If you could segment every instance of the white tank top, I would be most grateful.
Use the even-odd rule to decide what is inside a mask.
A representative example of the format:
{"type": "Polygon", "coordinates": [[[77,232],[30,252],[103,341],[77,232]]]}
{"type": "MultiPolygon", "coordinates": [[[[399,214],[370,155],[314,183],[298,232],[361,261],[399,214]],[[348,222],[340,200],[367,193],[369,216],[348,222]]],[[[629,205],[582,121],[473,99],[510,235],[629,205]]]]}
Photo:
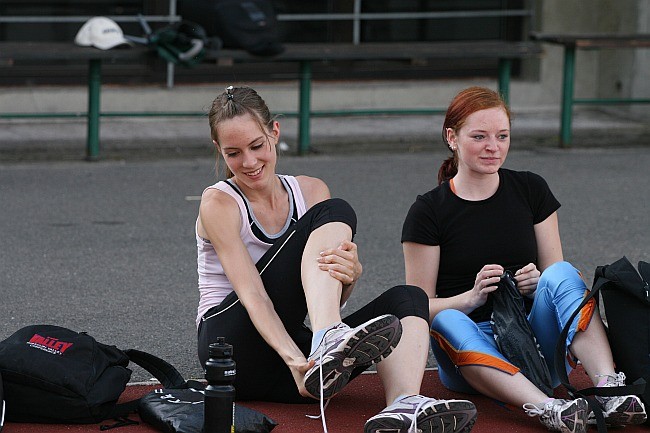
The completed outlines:
{"type": "MultiPolygon", "coordinates": [[[[252,212],[249,213],[250,205],[244,195],[238,189],[235,184],[223,180],[205,189],[215,188],[228,194],[235,199],[239,207],[241,219],[241,227],[240,236],[255,264],[271,246],[273,241],[285,233],[296,214],[299,219],[306,213],[306,207],[302,192],[295,177],[286,175],[278,175],[290,198],[290,208],[286,223],[282,229],[276,234],[266,234],[252,212]],[[263,234],[259,237],[267,237],[266,241],[261,239],[255,234],[254,230],[263,234]]],[[[198,285],[200,296],[196,320],[197,328],[204,314],[211,308],[221,303],[226,296],[234,290],[225,273],[221,263],[211,243],[198,235],[198,218],[195,227],[195,233],[198,253],[197,257],[198,285]]]]}

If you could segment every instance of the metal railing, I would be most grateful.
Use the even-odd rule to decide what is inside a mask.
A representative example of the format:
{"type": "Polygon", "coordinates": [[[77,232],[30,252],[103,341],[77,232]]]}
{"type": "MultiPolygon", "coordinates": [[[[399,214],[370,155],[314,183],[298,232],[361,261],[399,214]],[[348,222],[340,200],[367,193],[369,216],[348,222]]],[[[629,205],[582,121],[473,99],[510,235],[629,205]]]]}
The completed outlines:
{"type": "MultiPolygon", "coordinates": [[[[528,7],[520,9],[509,9],[466,11],[448,11],[434,12],[430,11],[412,12],[362,12],[362,0],[354,0],[352,13],[303,13],[277,14],[277,20],[283,22],[308,21],[351,21],[353,29],[352,36],[352,43],[356,45],[361,43],[361,26],[363,21],[392,20],[410,20],[433,19],[503,17],[526,17],[533,23],[535,18],[535,0],[527,1],[528,7]]],[[[84,23],[92,16],[0,16],[0,23],[84,23]]],[[[177,0],[169,0],[168,15],[149,15],[141,16],[148,22],[160,22],[175,23],[183,18],[177,14],[177,0]]],[[[135,15],[106,16],[119,23],[126,23],[139,22],[140,18],[135,15]]],[[[167,65],[166,82],[168,88],[172,88],[174,84],[174,64],[168,61],[167,65]]]]}
{"type": "Polygon", "coordinates": [[[361,43],[361,25],[362,21],[378,20],[406,20],[429,19],[470,18],[497,17],[527,17],[533,22],[535,18],[535,0],[529,1],[529,7],[522,9],[509,9],[491,10],[471,11],[417,12],[362,12],[362,0],[354,0],[353,9],[352,13],[325,13],[303,14],[278,14],[277,21],[352,21],[353,29],[353,38],[352,43],[357,44],[361,43]]]}
{"type": "MultiPolygon", "coordinates": [[[[48,23],[83,23],[94,17],[93,16],[71,15],[65,16],[55,15],[49,16],[0,16],[0,24],[4,23],[8,24],[21,23],[29,24],[48,23]]],[[[182,18],[177,13],[177,7],[176,0],[169,0],[168,15],[106,15],[106,17],[118,23],[139,23],[142,18],[147,22],[170,23],[179,22],[182,18]]],[[[167,62],[167,70],[166,79],[168,88],[172,88],[174,84],[174,64],[171,62],[167,62]]]]}

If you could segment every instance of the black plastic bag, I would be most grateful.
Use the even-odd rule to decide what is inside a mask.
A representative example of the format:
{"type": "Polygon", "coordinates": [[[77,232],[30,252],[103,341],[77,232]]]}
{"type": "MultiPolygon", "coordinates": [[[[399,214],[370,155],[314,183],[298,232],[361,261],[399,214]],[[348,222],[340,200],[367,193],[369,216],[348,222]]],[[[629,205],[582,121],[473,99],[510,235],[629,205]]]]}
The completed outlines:
{"type": "MultiPolygon", "coordinates": [[[[138,410],[141,420],[166,433],[202,433],[204,418],[204,405],[203,384],[196,382],[193,387],[185,389],[158,389],[153,391],[141,398],[138,410]]],[[[275,421],[264,414],[236,403],[235,408],[235,433],[268,433],[277,425],[275,421]]]]}
{"type": "Polygon", "coordinates": [[[491,319],[491,325],[496,343],[501,353],[513,364],[518,367],[525,376],[543,392],[549,396],[553,395],[553,388],[549,370],[545,359],[541,352],[538,344],[528,321],[523,298],[517,287],[511,272],[506,271],[499,282],[498,289],[491,293],[493,308],[491,319]]]}

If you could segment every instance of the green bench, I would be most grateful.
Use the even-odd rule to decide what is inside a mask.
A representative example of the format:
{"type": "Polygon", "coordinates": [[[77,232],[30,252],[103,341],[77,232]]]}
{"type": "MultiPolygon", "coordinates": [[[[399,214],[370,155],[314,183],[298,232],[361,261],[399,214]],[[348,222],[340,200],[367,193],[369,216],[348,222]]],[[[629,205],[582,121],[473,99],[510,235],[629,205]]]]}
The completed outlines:
{"type": "Polygon", "coordinates": [[[582,35],[568,34],[549,34],[533,32],[530,38],[536,41],[564,46],[564,59],[561,104],[560,135],[559,139],[560,147],[570,147],[572,139],[572,122],[573,106],[577,104],[594,104],[598,105],[619,104],[645,104],[650,103],[650,98],[574,98],[575,64],[576,53],[578,49],[588,50],[650,48],[650,34],[586,34],[582,35]]]}
{"type": "MultiPolygon", "coordinates": [[[[540,44],[528,42],[489,41],[421,42],[344,44],[285,44],[286,49],[282,54],[272,57],[256,57],[244,51],[226,49],[207,53],[204,61],[257,62],[294,62],[299,64],[299,97],[297,113],[283,113],[298,116],[298,154],[307,154],[310,149],[310,122],[312,117],[325,116],[380,115],[393,114],[424,114],[444,112],[443,108],[423,109],[395,108],[380,110],[352,110],[312,111],[311,103],[312,64],[316,62],[342,60],[398,60],[463,58],[468,59],[489,59],[498,60],[498,89],[508,101],[510,93],[511,68],[513,60],[539,56],[541,52],[540,44]]],[[[103,51],[92,48],[74,46],[70,43],[22,42],[0,42],[0,68],[9,66],[16,60],[41,60],[45,62],[52,60],[75,60],[88,62],[88,109],[86,114],[88,129],[86,147],[87,160],[97,160],[100,156],[99,136],[100,116],[183,116],[201,115],[205,113],[180,113],[176,112],[142,113],[133,112],[107,113],[100,112],[101,75],[101,63],[108,61],[142,61],[155,54],[144,47],[103,51]]],[[[6,114],[0,113],[0,118],[49,116],[70,117],[70,113],[42,113],[6,114]]]]}

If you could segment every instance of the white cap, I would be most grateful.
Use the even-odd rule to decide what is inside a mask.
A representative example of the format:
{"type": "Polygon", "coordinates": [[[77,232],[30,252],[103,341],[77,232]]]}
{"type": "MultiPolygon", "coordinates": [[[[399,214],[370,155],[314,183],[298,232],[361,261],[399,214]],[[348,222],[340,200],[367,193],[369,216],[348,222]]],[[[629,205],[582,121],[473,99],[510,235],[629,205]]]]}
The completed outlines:
{"type": "Polygon", "coordinates": [[[131,42],[125,38],[122,30],[116,22],[106,17],[93,17],[86,22],[79,30],[75,38],[75,44],[83,46],[93,46],[100,49],[105,50],[113,48],[119,45],[126,44],[131,45],[131,42]]]}

